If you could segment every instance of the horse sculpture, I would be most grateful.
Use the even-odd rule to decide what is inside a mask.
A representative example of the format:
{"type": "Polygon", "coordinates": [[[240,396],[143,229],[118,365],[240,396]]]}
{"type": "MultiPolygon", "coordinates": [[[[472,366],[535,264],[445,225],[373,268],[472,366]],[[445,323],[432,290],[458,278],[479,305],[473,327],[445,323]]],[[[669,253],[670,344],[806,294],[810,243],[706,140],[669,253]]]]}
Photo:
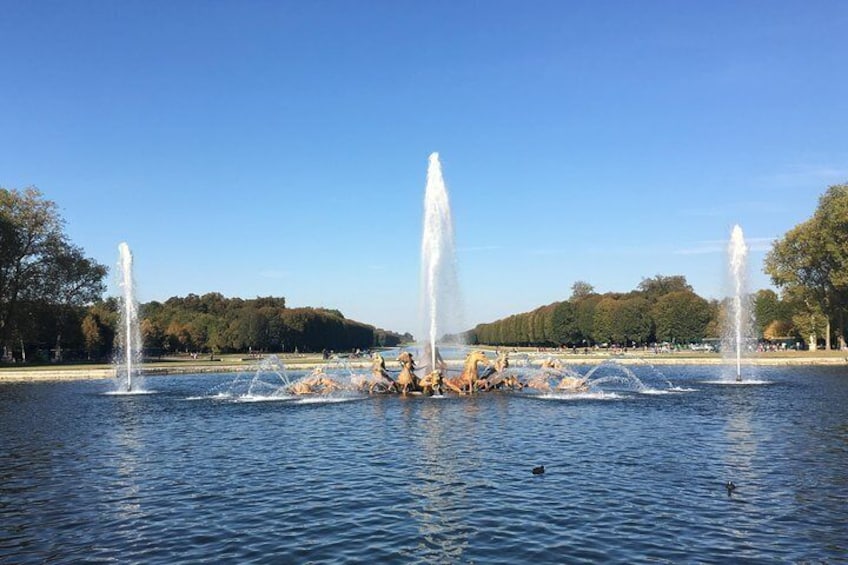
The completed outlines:
{"type": "Polygon", "coordinates": [[[418,378],[414,375],[415,364],[411,353],[404,351],[398,356],[397,360],[401,365],[401,371],[396,382],[400,389],[401,394],[405,395],[410,389],[414,390],[418,388],[418,378]]]}
{"type": "Polygon", "coordinates": [[[523,386],[515,374],[505,372],[509,366],[508,352],[499,352],[496,360],[487,367],[481,379],[478,380],[478,387],[482,390],[503,389],[501,388],[519,389],[523,386]]]}
{"type": "Polygon", "coordinates": [[[527,387],[536,389],[545,392],[553,392],[551,391],[574,393],[586,392],[590,389],[586,378],[580,378],[569,375],[563,369],[561,361],[557,359],[549,358],[541,362],[541,371],[529,379],[526,384],[527,387]],[[552,382],[558,379],[557,385],[552,386],[552,382]]]}
{"type": "Polygon", "coordinates": [[[433,395],[441,394],[442,392],[443,379],[441,371],[435,369],[420,379],[418,384],[422,391],[422,392],[433,395]]]}
{"type": "Polygon", "coordinates": [[[480,351],[472,351],[466,358],[463,370],[459,377],[444,379],[444,384],[452,391],[462,394],[467,392],[469,394],[473,393],[478,382],[478,365],[483,364],[489,365],[489,361],[484,352],[480,351]]]}
{"type": "Polygon", "coordinates": [[[562,392],[571,392],[575,393],[580,392],[587,392],[589,389],[586,378],[579,378],[568,376],[564,376],[556,386],[556,390],[562,392]]]}
{"type": "Polygon", "coordinates": [[[385,360],[380,353],[374,353],[372,364],[372,377],[369,388],[369,392],[374,394],[375,390],[384,391],[388,391],[397,390],[398,386],[396,382],[390,377],[385,365],[385,360]]]}
{"type": "Polygon", "coordinates": [[[288,392],[296,395],[319,394],[327,394],[341,389],[341,385],[336,381],[324,374],[320,368],[316,368],[310,375],[291,384],[288,388],[288,392]]]}

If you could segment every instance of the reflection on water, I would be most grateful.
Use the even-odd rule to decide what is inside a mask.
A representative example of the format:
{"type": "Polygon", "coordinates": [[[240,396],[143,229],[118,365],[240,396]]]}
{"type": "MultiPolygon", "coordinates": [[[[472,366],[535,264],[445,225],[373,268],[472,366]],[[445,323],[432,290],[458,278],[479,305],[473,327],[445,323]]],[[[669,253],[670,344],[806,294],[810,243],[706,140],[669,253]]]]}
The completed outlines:
{"type": "Polygon", "coordinates": [[[466,497],[467,467],[464,474],[458,463],[463,460],[454,453],[446,453],[446,446],[454,444],[445,435],[451,433],[464,433],[462,429],[452,429],[442,416],[443,411],[438,401],[429,400],[420,404],[420,415],[417,421],[409,422],[410,429],[415,429],[411,439],[410,454],[414,459],[415,478],[410,485],[410,493],[421,502],[410,510],[410,517],[417,523],[420,536],[416,557],[423,562],[459,562],[468,543],[468,526],[463,510],[468,507],[466,497]]]}
{"type": "Polygon", "coordinates": [[[724,453],[724,463],[735,478],[739,473],[750,477],[753,471],[754,458],[757,453],[757,443],[759,436],[753,435],[751,417],[752,408],[749,403],[739,401],[735,399],[728,408],[727,420],[725,427],[726,443],[727,447],[724,453]]]}
{"type": "MultiPolygon", "coordinates": [[[[142,562],[447,562],[451,563],[684,562],[839,561],[848,551],[844,534],[848,516],[848,438],[844,409],[848,402],[848,379],[842,369],[764,369],[769,386],[730,387],[712,384],[714,367],[671,369],[666,376],[681,392],[654,394],[620,391],[616,399],[584,397],[559,402],[517,392],[442,398],[379,396],[335,404],[283,402],[238,403],[216,399],[213,392],[233,379],[222,375],[157,378],[155,396],[106,396],[100,382],[0,385],[0,562],[29,563],[95,561],[142,562]],[[545,475],[531,475],[532,467],[545,464],[545,475]],[[729,497],[726,481],[739,487],[729,497]]],[[[635,368],[643,383],[652,378],[651,368],[635,368]]]]}
{"type": "Polygon", "coordinates": [[[137,479],[139,472],[139,454],[144,453],[142,441],[139,437],[139,431],[148,429],[141,426],[141,419],[146,407],[141,403],[131,398],[126,398],[116,403],[117,419],[117,425],[110,428],[115,446],[114,452],[118,455],[113,460],[116,466],[114,472],[119,480],[112,482],[115,487],[109,494],[116,502],[118,514],[117,519],[126,523],[139,518],[141,514],[140,495],[140,489],[137,479]]]}

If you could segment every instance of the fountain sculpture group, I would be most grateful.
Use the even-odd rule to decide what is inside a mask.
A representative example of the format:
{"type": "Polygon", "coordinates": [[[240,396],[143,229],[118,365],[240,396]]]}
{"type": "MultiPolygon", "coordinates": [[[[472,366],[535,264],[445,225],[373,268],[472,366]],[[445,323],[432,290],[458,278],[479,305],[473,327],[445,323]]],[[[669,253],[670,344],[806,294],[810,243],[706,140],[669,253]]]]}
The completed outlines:
{"type": "Polygon", "coordinates": [[[589,393],[595,383],[609,382],[611,378],[591,379],[598,368],[613,368],[617,376],[611,380],[627,384],[628,388],[640,391],[646,388],[633,372],[614,362],[608,362],[583,376],[566,367],[558,359],[546,358],[537,367],[531,364],[519,370],[510,369],[509,355],[502,351],[492,360],[482,350],[473,350],[466,354],[465,361],[453,368],[443,361],[435,370],[425,366],[416,367],[414,353],[402,350],[396,359],[399,369],[389,370],[381,353],[373,354],[369,375],[346,366],[322,365],[297,378],[290,378],[278,358],[271,358],[256,373],[247,386],[238,386],[239,378],[227,386],[225,397],[237,397],[250,400],[314,396],[331,396],[340,397],[353,394],[388,394],[442,396],[446,393],[465,395],[493,391],[528,391],[551,394],[589,393]]]}

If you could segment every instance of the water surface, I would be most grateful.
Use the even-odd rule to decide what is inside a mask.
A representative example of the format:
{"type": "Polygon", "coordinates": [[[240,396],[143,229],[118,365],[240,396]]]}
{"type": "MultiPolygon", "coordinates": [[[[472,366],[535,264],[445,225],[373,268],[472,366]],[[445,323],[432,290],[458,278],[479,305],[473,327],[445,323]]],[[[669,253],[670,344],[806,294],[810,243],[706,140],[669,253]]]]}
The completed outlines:
{"type": "MultiPolygon", "coordinates": [[[[717,367],[662,368],[663,376],[685,392],[641,394],[630,391],[584,398],[546,399],[523,393],[491,393],[471,398],[373,397],[337,403],[234,402],[214,396],[233,375],[162,377],[146,380],[156,394],[125,396],[104,395],[115,385],[103,381],[0,385],[0,561],[12,563],[103,561],[158,563],[190,562],[320,562],[471,563],[840,561],[848,556],[848,375],[843,368],[759,368],[757,378],[770,384],[734,386],[715,384],[717,367]],[[542,463],[547,473],[534,477],[530,469],[542,463]],[[738,486],[730,496],[725,486],[730,480],[738,486]]],[[[643,367],[635,370],[648,381],[655,370],[643,367]]]]}

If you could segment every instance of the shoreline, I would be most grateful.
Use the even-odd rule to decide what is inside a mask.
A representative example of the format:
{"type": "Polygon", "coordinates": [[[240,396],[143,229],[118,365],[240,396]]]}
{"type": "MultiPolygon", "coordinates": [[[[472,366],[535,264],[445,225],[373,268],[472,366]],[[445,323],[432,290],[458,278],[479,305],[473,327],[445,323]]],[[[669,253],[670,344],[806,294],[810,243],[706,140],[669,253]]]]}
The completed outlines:
{"type": "MultiPolygon", "coordinates": [[[[735,365],[735,360],[726,360],[717,355],[687,356],[674,354],[661,356],[625,354],[592,355],[553,353],[547,356],[564,361],[566,365],[597,365],[612,361],[625,365],[686,366],[704,366],[735,365]]],[[[60,367],[0,367],[0,383],[46,382],[115,379],[115,367],[102,365],[86,366],[69,365],[60,367]]],[[[225,363],[178,361],[168,363],[152,362],[142,366],[141,376],[146,377],[256,372],[260,359],[251,362],[225,363]]],[[[789,354],[760,355],[741,359],[744,366],[848,366],[848,355],[843,352],[833,352],[829,356],[793,353],[789,354]]],[[[292,370],[311,370],[322,365],[333,364],[333,360],[326,361],[319,357],[281,359],[292,370]]],[[[346,361],[351,368],[368,370],[372,364],[369,358],[346,361]]],[[[387,367],[400,368],[397,362],[387,360],[387,367]]],[[[461,366],[461,361],[451,361],[451,365],[457,364],[461,366]]],[[[544,354],[537,354],[540,360],[544,354]]]]}

